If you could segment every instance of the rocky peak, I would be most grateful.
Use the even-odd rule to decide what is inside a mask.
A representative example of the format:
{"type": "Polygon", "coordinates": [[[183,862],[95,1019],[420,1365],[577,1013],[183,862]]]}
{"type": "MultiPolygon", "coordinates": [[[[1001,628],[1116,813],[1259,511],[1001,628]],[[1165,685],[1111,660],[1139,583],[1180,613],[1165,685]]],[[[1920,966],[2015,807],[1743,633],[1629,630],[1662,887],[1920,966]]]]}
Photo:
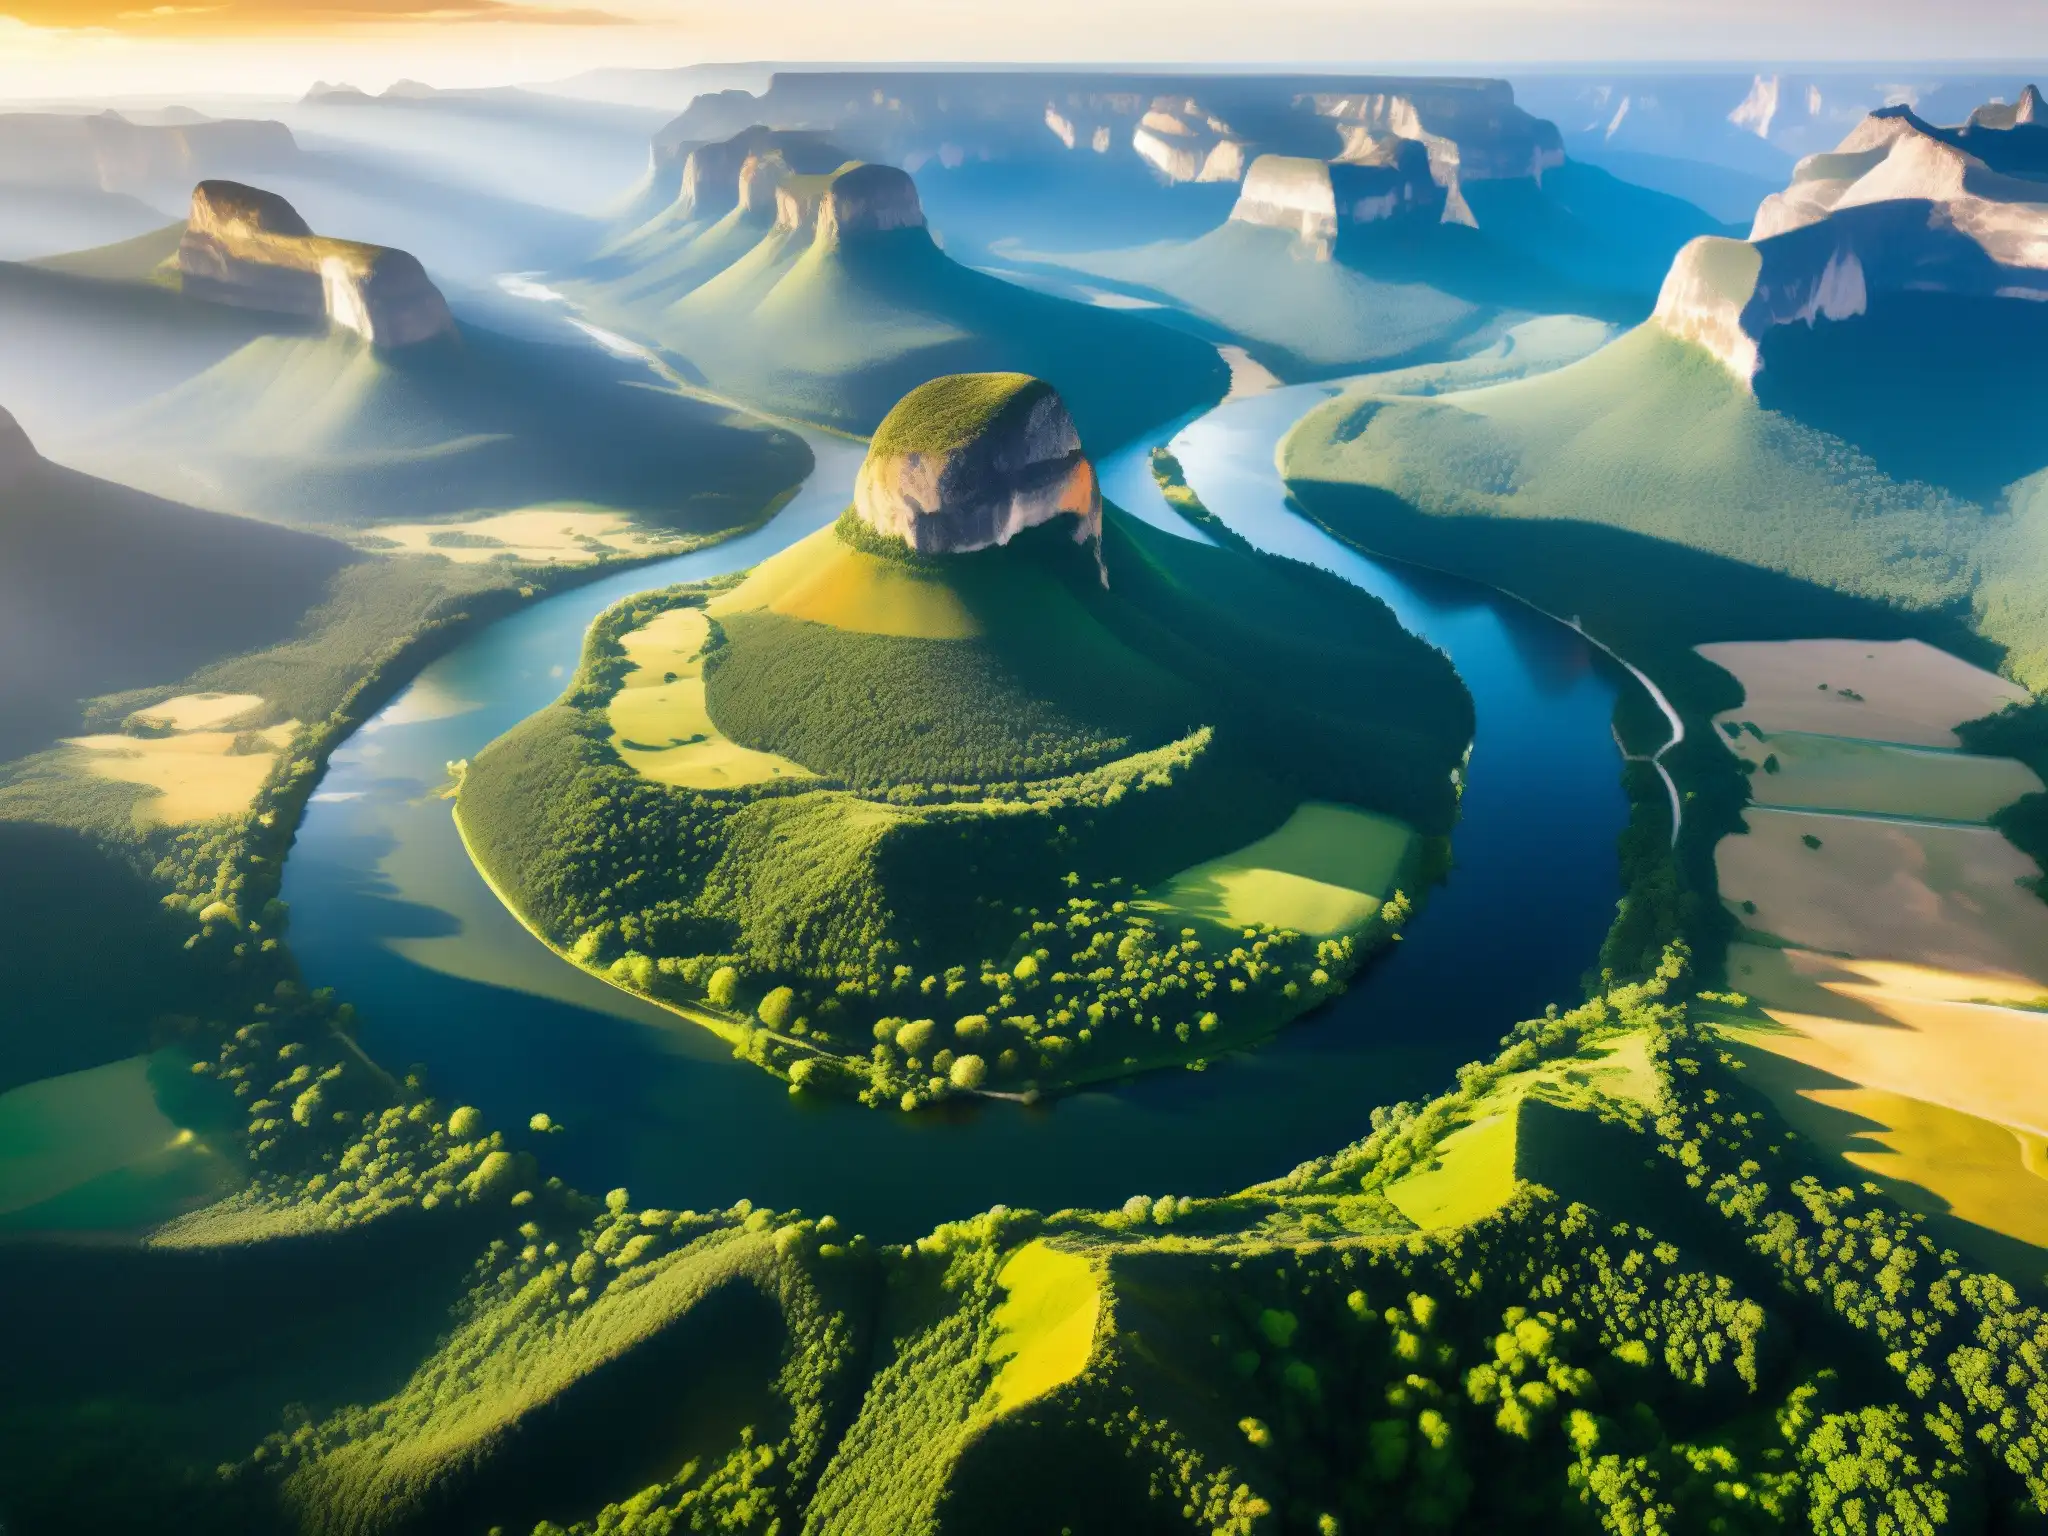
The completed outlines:
{"type": "Polygon", "coordinates": [[[176,260],[186,294],[213,302],[330,322],[385,348],[408,346],[453,331],[454,325],[444,299],[414,257],[400,250],[317,236],[286,200],[268,191],[232,182],[208,180],[197,185],[176,260]]]}
{"type": "Polygon", "coordinates": [[[1023,530],[1065,517],[1073,517],[1075,542],[1100,541],[1101,498],[1096,476],[1067,408],[1050,384],[1023,374],[966,374],[934,379],[905,395],[878,427],[856,482],[854,508],[874,532],[899,539],[920,554],[961,553],[1005,544],[1023,530]]]}
{"type": "Polygon", "coordinates": [[[901,229],[926,227],[916,184],[906,172],[893,166],[864,164],[845,169],[832,178],[817,216],[817,240],[830,246],[846,239],[901,229]]]}

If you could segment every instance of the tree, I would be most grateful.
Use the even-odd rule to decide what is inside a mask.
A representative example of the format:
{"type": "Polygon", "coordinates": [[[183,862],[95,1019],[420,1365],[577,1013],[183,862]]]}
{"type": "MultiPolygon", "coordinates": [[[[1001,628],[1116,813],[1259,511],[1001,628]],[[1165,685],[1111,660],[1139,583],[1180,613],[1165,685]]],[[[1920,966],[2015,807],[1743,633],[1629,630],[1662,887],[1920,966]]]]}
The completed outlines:
{"type": "Polygon", "coordinates": [[[706,985],[705,997],[713,1006],[723,1008],[730,1007],[737,993],[740,976],[735,968],[729,965],[720,967],[713,972],[706,985]]]}
{"type": "Polygon", "coordinates": [[[770,1029],[779,1031],[787,1025],[795,1005],[795,993],[789,986],[782,986],[772,990],[763,997],[757,1008],[757,1013],[763,1025],[770,1029]]]}
{"type": "Polygon", "coordinates": [[[980,1055],[966,1054],[956,1058],[952,1064],[950,1078],[954,1087],[965,1090],[979,1089],[987,1078],[987,1068],[984,1059],[980,1055]]]}

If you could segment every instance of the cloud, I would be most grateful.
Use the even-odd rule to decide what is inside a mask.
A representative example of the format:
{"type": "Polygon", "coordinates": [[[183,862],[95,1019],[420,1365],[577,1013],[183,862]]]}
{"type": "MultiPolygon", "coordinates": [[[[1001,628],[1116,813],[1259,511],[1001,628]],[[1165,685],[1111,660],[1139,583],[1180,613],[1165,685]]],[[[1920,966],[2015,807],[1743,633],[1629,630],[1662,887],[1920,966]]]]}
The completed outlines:
{"type": "Polygon", "coordinates": [[[139,7],[131,0],[0,0],[0,15],[36,28],[163,36],[220,37],[327,33],[351,27],[482,23],[582,27],[632,25],[631,18],[595,8],[564,7],[510,0],[213,0],[209,3],[168,3],[139,7]]]}

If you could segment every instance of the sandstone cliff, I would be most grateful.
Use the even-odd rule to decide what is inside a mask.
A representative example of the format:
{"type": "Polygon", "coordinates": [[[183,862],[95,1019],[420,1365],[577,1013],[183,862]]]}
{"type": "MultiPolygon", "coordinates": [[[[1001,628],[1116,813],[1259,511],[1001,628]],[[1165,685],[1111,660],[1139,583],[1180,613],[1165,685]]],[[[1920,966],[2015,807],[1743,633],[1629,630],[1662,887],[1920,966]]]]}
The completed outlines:
{"type": "Polygon", "coordinates": [[[260,189],[226,181],[205,181],[193,190],[190,216],[176,257],[185,293],[208,301],[327,321],[384,348],[409,346],[453,331],[455,325],[444,300],[416,259],[404,251],[317,236],[285,199],[260,189]]]}
{"type": "Polygon", "coordinates": [[[1206,109],[1194,97],[1156,99],[1134,130],[1132,141],[1135,151],[1168,180],[1176,182],[1238,181],[1243,178],[1252,155],[1246,139],[1234,133],[1227,121],[1206,109]]]}
{"type": "Polygon", "coordinates": [[[1298,236],[1318,259],[1329,259],[1343,230],[1395,219],[1417,217],[1433,223],[1445,219],[1449,194],[1432,176],[1426,150],[1413,140],[1377,140],[1371,158],[1334,164],[1309,158],[1263,155],[1253,162],[1230,218],[1235,221],[1283,229],[1298,236]]]}
{"type": "Polygon", "coordinates": [[[899,538],[919,553],[960,553],[1006,544],[1022,530],[1071,516],[1076,543],[1101,540],[1101,496],[1093,466],[1084,453],[1076,426],[1055,389],[1039,380],[1015,373],[943,376],[910,392],[880,424],[857,479],[854,506],[861,519],[877,533],[899,538]]]}
{"type": "Polygon", "coordinates": [[[893,166],[865,164],[846,168],[832,176],[817,214],[816,239],[820,244],[833,245],[844,240],[901,229],[925,227],[925,219],[915,184],[909,174],[893,166]]]}
{"type": "Polygon", "coordinates": [[[1751,383],[1760,365],[1760,342],[1774,326],[1851,318],[1866,313],[1875,294],[1911,292],[2048,300],[2048,182],[2002,170],[2048,160],[2048,127],[2035,126],[2041,97],[2031,87],[2016,106],[1979,109],[1962,129],[1934,128],[1903,106],[1872,113],[1833,150],[1801,160],[1789,187],[1761,204],[1748,243],[1698,239],[1680,253],[1664,286],[1654,319],[1672,333],[1705,346],[1744,384],[1751,383]],[[1739,258],[1730,245],[1754,254],[1739,258]]]}

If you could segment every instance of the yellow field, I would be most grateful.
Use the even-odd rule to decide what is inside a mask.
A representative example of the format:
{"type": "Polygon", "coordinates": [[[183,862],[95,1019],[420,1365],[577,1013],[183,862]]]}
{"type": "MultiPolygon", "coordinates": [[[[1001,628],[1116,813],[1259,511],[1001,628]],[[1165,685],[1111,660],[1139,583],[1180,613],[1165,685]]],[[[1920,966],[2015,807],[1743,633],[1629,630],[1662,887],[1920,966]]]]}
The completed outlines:
{"type": "Polygon", "coordinates": [[[1386,1189],[1388,1197],[1401,1213],[1424,1229],[1463,1225],[1496,1211],[1512,1196],[1516,1185],[1517,1130],[1520,1117],[1520,1095],[1510,1097],[1505,1107],[1450,1134],[1438,1146],[1432,1166],[1398,1179],[1386,1189]]]}
{"type": "Polygon", "coordinates": [[[685,542],[679,535],[640,529],[627,514],[576,504],[538,506],[456,522],[377,525],[373,532],[378,548],[396,547],[395,552],[440,556],[456,563],[480,563],[503,558],[534,564],[586,564],[601,559],[673,552],[685,542]]]}
{"type": "Polygon", "coordinates": [[[149,1081],[150,1057],[142,1056],[28,1084],[0,1095],[0,1226],[73,1230],[123,1230],[152,1225],[224,1192],[234,1181],[233,1165],[187,1128],[180,1127],[161,1110],[149,1081]]]}
{"type": "Polygon", "coordinates": [[[138,725],[153,729],[192,731],[224,727],[253,714],[267,703],[259,694],[198,693],[178,696],[136,711],[130,718],[138,725]]]}
{"type": "Polygon", "coordinates": [[[2012,1258],[1995,1250],[1998,1238],[2048,1249],[2048,1160],[2044,1160],[2043,1122],[2048,1120],[2048,1015],[1992,1006],[1933,1000],[1850,976],[1870,968],[1799,952],[1759,952],[1738,945],[1731,953],[1731,981],[1767,1006],[1769,1025],[1727,1021],[1721,1032],[1746,1065],[1748,1079],[1776,1102],[1793,1128],[1855,1167],[1887,1181],[1906,1206],[1967,1224],[1941,1234],[1984,1264],[2012,1258]]]}
{"type": "Polygon", "coordinates": [[[1749,835],[1724,838],[1715,851],[1720,889],[1726,901],[1754,903],[1755,912],[1742,914],[1747,925],[1802,947],[1835,954],[1894,961],[1981,977],[1984,985],[2027,981],[2048,985],[2048,904],[2017,882],[2037,873],[2032,861],[1994,830],[1753,809],[1746,813],[1749,835]],[[1801,841],[1808,836],[1821,840],[1817,850],[1801,841]]]}
{"type": "Polygon", "coordinates": [[[1239,850],[1181,872],[1155,891],[1147,907],[1236,928],[1259,923],[1324,938],[1358,930],[1399,886],[1416,844],[1415,831],[1396,818],[1328,802],[1304,802],[1278,830],[1239,850]]]}
{"type": "Polygon", "coordinates": [[[1006,1263],[997,1278],[1008,1295],[993,1316],[999,1332],[989,1358],[1002,1363],[990,1388],[998,1411],[1008,1411],[1040,1398],[1078,1376],[1085,1368],[1092,1350],[1100,1306],[1099,1287],[1092,1267],[1084,1257],[1034,1241],[1020,1248],[1006,1263]]]}
{"type": "Polygon", "coordinates": [[[66,744],[84,755],[82,765],[89,772],[102,778],[144,785],[156,792],[138,801],[132,814],[138,828],[166,825],[188,825],[247,810],[273,769],[279,751],[288,745],[299,727],[298,721],[287,721],[250,734],[268,750],[237,751],[244,735],[228,731],[187,731],[164,737],[143,738],[119,734],[101,734],[68,739],[66,744]]]}
{"type": "Polygon", "coordinates": [[[981,635],[983,627],[949,583],[925,579],[908,566],[851,549],[828,526],[760,564],[739,587],[713,600],[709,610],[713,616],[760,609],[858,632],[913,638],[964,639],[981,635]]]}
{"type": "Polygon", "coordinates": [[[709,620],[701,608],[670,609],[621,640],[634,666],[608,707],[614,750],[636,771],[656,781],[684,788],[724,788],[776,779],[813,777],[808,770],[783,757],[742,747],[720,734],[708,715],[701,672],[703,647],[709,634],[709,620]]]}
{"type": "Polygon", "coordinates": [[[2016,684],[1918,641],[1878,642],[1814,639],[1772,642],[1727,642],[1696,647],[1704,658],[1734,675],[1744,685],[1745,703],[1716,717],[1717,722],[1753,722],[1766,733],[1803,732],[1935,747],[1959,746],[1952,727],[2030,697],[2016,684]],[[1843,697],[1844,687],[1861,699],[1843,697]]]}

